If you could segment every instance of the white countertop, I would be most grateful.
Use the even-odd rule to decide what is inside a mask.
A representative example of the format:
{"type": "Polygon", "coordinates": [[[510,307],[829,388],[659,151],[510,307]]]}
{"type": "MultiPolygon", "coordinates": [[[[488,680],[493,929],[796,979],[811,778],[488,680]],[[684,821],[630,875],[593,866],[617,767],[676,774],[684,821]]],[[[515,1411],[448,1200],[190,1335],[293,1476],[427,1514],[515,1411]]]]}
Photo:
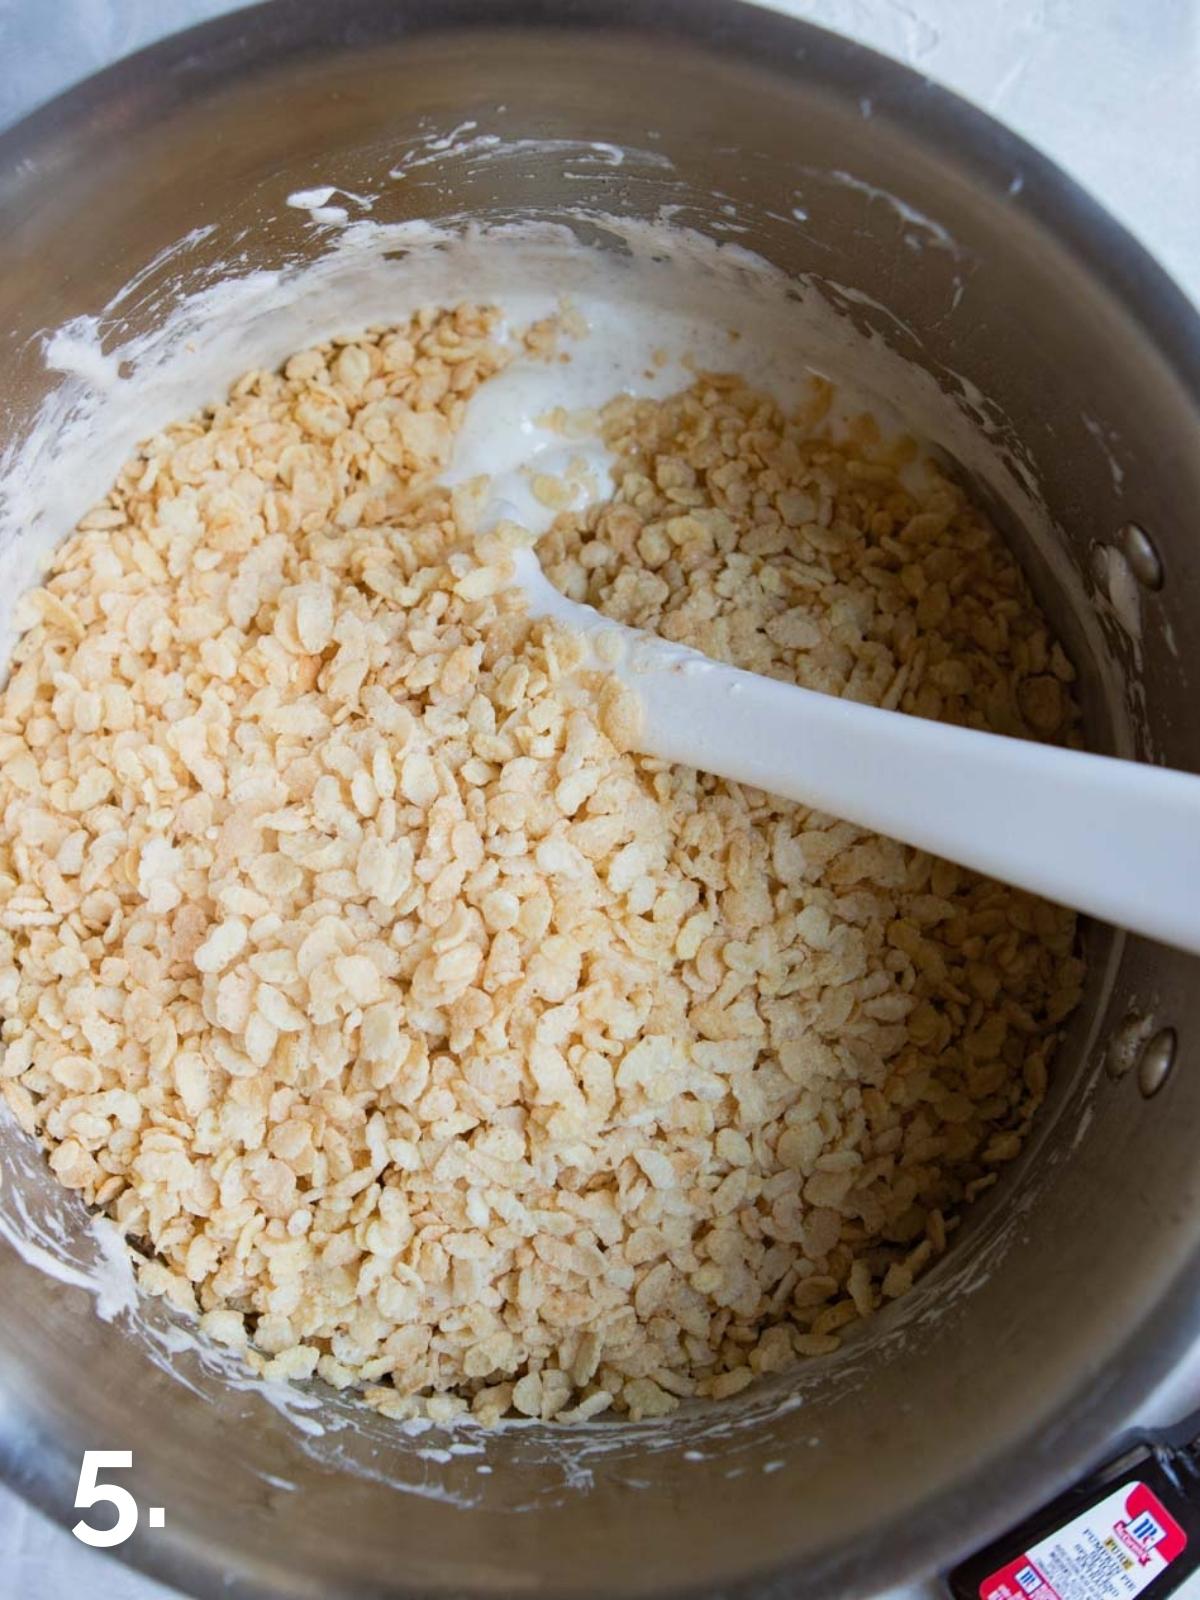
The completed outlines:
{"type": "MultiPolygon", "coordinates": [[[[776,8],[852,35],[951,87],[995,115],[1049,154],[1142,240],[1200,305],[1200,0],[782,0],[776,8]]],[[[235,8],[228,0],[0,0],[0,128],[68,84],[162,35],[235,8]]],[[[0,1600],[67,1600],[81,1594],[104,1600],[170,1600],[168,1591],[84,1547],[0,1487],[0,1600]]],[[[1146,1422],[1169,1422],[1200,1405],[1200,1349],[1147,1410],[1146,1422]]],[[[1200,1600],[1199,1573],[1179,1593],[1200,1600]]]]}

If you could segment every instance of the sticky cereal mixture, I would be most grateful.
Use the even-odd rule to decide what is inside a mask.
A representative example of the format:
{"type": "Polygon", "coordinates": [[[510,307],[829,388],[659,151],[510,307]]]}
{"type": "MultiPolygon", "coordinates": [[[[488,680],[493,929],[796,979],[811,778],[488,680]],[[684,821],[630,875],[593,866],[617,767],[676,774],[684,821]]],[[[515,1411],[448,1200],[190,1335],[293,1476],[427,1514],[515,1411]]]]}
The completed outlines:
{"type": "MultiPolygon", "coordinates": [[[[571,638],[526,620],[509,588],[508,530],[473,533],[482,491],[437,486],[466,399],[503,361],[485,311],[460,309],[297,354],[280,373],[250,372],[218,408],[149,440],[59,554],[46,586],[20,602],[21,639],[0,708],[0,981],[4,1099],[64,1184],[113,1216],[135,1247],[141,1279],[268,1375],[358,1386],[389,1416],[657,1417],[688,1396],[726,1397],[801,1356],[821,1354],[940,1255],[963,1207],[1016,1155],[1043,1095],[1058,1028],[1080,994],[1072,915],[908,848],[758,792],[626,753],[627,706],[583,673],[571,638]]],[[[542,551],[554,581],[608,613],[757,671],[919,714],[1060,741],[1077,737],[1071,671],[996,534],[948,482],[915,495],[865,423],[847,446],[822,438],[821,397],[796,421],[734,379],[705,377],[667,402],[614,401],[598,421],[621,463],[609,504],[559,518],[542,551]]]]}

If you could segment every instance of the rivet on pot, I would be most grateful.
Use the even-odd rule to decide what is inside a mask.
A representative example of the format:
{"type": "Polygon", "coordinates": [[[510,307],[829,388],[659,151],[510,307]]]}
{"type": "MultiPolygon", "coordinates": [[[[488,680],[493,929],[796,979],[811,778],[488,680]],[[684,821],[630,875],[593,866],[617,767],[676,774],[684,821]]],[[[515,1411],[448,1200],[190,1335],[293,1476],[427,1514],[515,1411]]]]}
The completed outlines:
{"type": "Polygon", "coordinates": [[[1146,589],[1157,590],[1163,586],[1164,574],[1162,562],[1155,545],[1143,528],[1133,521],[1122,526],[1118,533],[1116,542],[1137,581],[1146,589]]]}
{"type": "Polygon", "coordinates": [[[1138,1066],[1138,1082],[1140,1091],[1145,1098],[1151,1098],[1162,1088],[1171,1072],[1176,1055],[1177,1037],[1174,1028],[1164,1028],[1157,1032],[1147,1043],[1141,1055],[1138,1066]]]}

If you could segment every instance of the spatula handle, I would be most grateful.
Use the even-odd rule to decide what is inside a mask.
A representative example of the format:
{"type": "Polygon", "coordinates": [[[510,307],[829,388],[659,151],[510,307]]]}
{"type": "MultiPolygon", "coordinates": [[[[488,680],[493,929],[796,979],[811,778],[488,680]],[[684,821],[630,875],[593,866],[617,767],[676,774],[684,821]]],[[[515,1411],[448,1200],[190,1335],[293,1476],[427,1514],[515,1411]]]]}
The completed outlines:
{"type": "Polygon", "coordinates": [[[1200,954],[1200,776],[958,727],[799,688],[726,666],[695,652],[614,623],[552,589],[530,549],[516,556],[517,575],[533,615],[546,616],[590,638],[596,657],[619,676],[642,704],[639,750],[800,802],[1162,942],[1200,954]]]}
{"type": "Polygon", "coordinates": [[[786,685],[701,659],[686,664],[677,651],[674,666],[622,672],[642,703],[644,752],[739,781],[806,804],[1163,942],[1200,953],[1200,776],[948,725],[786,685]]]}

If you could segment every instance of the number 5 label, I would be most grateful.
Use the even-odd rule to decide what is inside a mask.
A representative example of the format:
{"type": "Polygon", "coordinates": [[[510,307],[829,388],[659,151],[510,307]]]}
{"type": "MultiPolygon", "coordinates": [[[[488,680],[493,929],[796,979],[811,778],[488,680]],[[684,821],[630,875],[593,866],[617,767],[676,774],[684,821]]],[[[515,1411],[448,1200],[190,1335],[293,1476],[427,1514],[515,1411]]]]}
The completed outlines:
{"type": "MultiPolygon", "coordinates": [[[[114,1506],[117,1512],[115,1524],[111,1528],[100,1530],[94,1528],[81,1518],[71,1530],[75,1537],[91,1547],[108,1548],[121,1544],[131,1536],[137,1526],[139,1515],[137,1503],[131,1492],[119,1484],[98,1481],[98,1472],[103,1469],[128,1469],[132,1467],[132,1452],[128,1450],[85,1450],[75,1500],[75,1507],[84,1509],[106,1502],[114,1506]]],[[[157,1520],[151,1515],[152,1524],[157,1520]]]]}

